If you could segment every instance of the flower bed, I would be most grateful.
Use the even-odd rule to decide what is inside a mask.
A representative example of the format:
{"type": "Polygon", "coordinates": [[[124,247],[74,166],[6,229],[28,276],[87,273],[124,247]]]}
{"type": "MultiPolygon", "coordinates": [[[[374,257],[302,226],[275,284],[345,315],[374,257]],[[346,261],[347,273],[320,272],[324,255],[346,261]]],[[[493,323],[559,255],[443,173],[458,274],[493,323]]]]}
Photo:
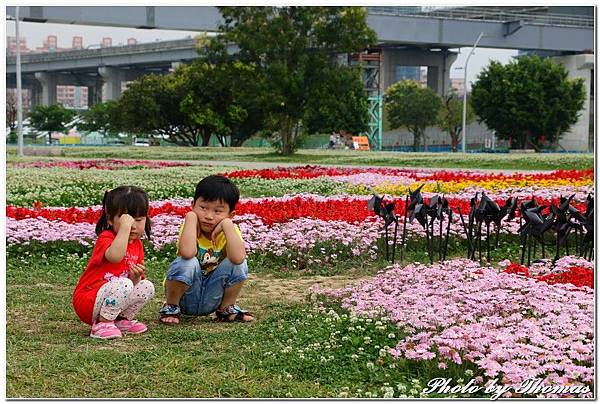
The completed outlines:
{"type": "Polygon", "coordinates": [[[168,167],[179,167],[190,166],[190,163],[180,162],[170,162],[151,160],[129,160],[107,159],[101,160],[88,160],[66,161],[39,161],[23,163],[11,163],[10,166],[17,168],[63,168],[84,170],[88,169],[107,170],[114,170],[126,168],[128,169],[137,168],[137,169],[144,168],[156,169],[168,167]]]}
{"type": "Polygon", "coordinates": [[[389,352],[395,357],[421,361],[436,361],[439,368],[468,361],[477,365],[486,377],[499,379],[502,384],[516,386],[528,378],[539,377],[548,385],[562,385],[577,383],[593,384],[594,370],[594,326],[593,322],[594,294],[592,289],[568,284],[550,284],[514,274],[500,272],[465,259],[458,259],[428,266],[416,263],[401,267],[397,265],[371,279],[352,287],[335,290],[312,288],[315,295],[329,304],[335,303],[355,316],[377,319],[382,317],[394,323],[403,336],[389,352]]]}
{"type": "MultiPolygon", "coordinates": [[[[593,324],[593,263],[577,257],[564,257],[554,264],[548,259],[525,268],[510,261],[517,259],[519,218],[504,223],[495,258],[503,258],[497,270],[462,258],[428,266],[415,263],[404,266],[395,265],[356,286],[337,290],[314,289],[314,295],[323,302],[323,309],[309,326],[335,322],[340,326],[328,334],[328,342],[320,341],[318,331],[308,346],[304,335],[285,337],[285,342],[294,339],[297,349],[287,353],[324,365],[329,361],[348,361],[348,366],[354,366],[369,354],[365,368],[386,377],[388,370],[421,364],[427,375],[436,372],[475,372],[478,385],[496,377],[504,385],[517,385],[526,378],[540,377],[546,385],[593,384],[594,331],[593,324]],[[322,352],[329,345],[333,352],[322,352]]],[[[534,197],[538,205],[558,204],[560,197],[576,193],[574,206],[583,212],[588,193],[594,193],[592,170],[504,175],[470,172],[387,169],[366,170],[359,168],[344,169],[307,166],[299,169],[256,170],[227,173],[239,186],[244,196],[237,206],[235,219],[243,234],[253,271],[268,268],[276,270],[333,273],[370,265],[369,274],[387,265],[381,256],[382,220],[366,207],[373,189],[396,203],[396,215],[403,217],[406,190],[424,184],[425,201],[443,191],[455,213],[450,228],[451,256],[466,256],[465,234],[457,210],[468,216],[470,198],[483,190],[502,207],[509,196],[518,196],[521,201],[534,197]]],[[[148,168],[105,171],[80,167],[8,167],[6,236],[8,246],[44,243],[43,251],[53,251],[56,242],[67,242],[69,247],[88,251],[95,238],[94,227],[102,209],[98,206],[103,190],[124,184],[135,184],[147,190],[151,199],[152,235],[147,252],[149,257],[171,259],[183,216],[189,211],[195,182],[213,171],[200,166],[148,168]]],[[[415,221],[406,225],[411,257],[404,261],[428,260],[424,246],[425,230],[415,221]]],[[[387,386],[384,395],[390,397],[403,390],[391,392],[387,386]]],[[[356,389],[351,396],[362,396],[356,389]]]]}
{"type": "MultiPolygon", "coordinates": [[[[155,248],[160,249],[174,242],[183,216],[189,211],[191,202],[189,194],[193,189],[193,178],[206,173],[206,168],[194,167],[167,167],[157,170],[112,171],[111,176],[90,175],[94,170],[57,170],[46,168],[26,168],[12,169],[8,188],[10,201],[14,191],[26,191],[13,183],[15,174],[27,175],[27,182],[34,178],[53,178],[53,183],[42,182],[47,192],[38,193],[29,189],[25,200],[39,195],[41,201],[32,203],[32,209],[8,204],[7,209],[7,244],[23,243],[34,241],[44,242],[60,240],[87,244],[94,238],[93,227],[100,215],[100,206],[74,207],[46,207],[49,200],[51,205],[68,198],[61,193],[65,186],[73,190],[77,198],[88,200],[93,196],[97,204],[101,194],[99,186],[105,189],[120,183],[141,183],[153,200],[149,214],[152,219],[155,230],[150,241],[155,248]],[[160,200],[155,195],[166,195],[177,198],[160,200]]],[[[366,206],[371,195],[342,195],[325,196],[314,193],[303,193],[277,197],[255,198],[242,198],[235,210],[247,235],[247,249],[274,254],[278,246],[282,252],[278,256],[289,255],[290,260],[314,263],[321,259],[317,251],[310,250],[318,243],[339,244],[337,236],[327,231],[327,226],[336,226],[344,234],[359,234],[364,241],[359,247],[359,239],[355,238],[349,250],[344,253],[351,257],[356,256],[355,251],[372,253],[382,229],[381,222],[366,206]],[[282,240],[282,246],[273,240],[282,240]],[[306,229],[319,229],[314,232],[306,229]]],[[[234,171],[228,175],[238,181],[248,181],[265,190],[285,184],[301,184],[301,187],[324,186],[331,191],[328,184],[346,185],[349,177],[380,177],[385,181],[374,187],[385,187],[393,178],[395,187],[406,187],[424,183],[426,189],[441,183],[469,183],[468,187],[458,192],[445,195],[455,213],[450,228],[450,236],[465,239],[464,231],[458,212],[459,207],[465,219],[470,209],[469,198],[486,188],[477,188],[494,181],[498,184],[516,183],[527,185],[514,191],[529,200],[533,195],[539,205],[557,204],[563,191],[570,191],[563,182],[590,182],[592,174],[590,170],[575,170],[538,174],[516,174],[506,175],[471,172],[447,171],[435,172],[422,170],[376,169],[371,172],[361,168],[330,168],[307,166],[302,168],[246,171],[234,171]],[[534,192],[531,182],[562,184],[550,192],[534,192]],[[473,194],[464,191],[469,188],[473,194]]],[[[425,230],[416,221],[407,224],[407,236],[425,238],[425,230]]],[[[501,234],[516,235],[519,227],[519,218],[503,223],[501,234]]],[[[580,200],[573,205],[582,212],[585,208],[584,199],[591,188],[587,185],[581,185],[580,200]]],[[[395,213],[401,218],[404,213],[405,198],[385,196],[396,203],[395,213]]],[[[509,193],[507,189],[489,193],[502,206],[509,193]]],[[[426,202],[434,192],[423,192],[426,202]]],[[[354,183],[348,190],[357,189],[354,183]]]]}

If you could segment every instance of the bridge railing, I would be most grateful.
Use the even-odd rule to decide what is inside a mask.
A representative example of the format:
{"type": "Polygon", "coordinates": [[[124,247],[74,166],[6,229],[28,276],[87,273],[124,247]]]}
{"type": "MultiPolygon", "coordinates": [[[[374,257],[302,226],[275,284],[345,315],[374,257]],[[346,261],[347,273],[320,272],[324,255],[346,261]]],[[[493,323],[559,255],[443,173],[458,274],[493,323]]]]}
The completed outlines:
{"type": "Polygon", "coordinates": [[[478,20],[504,22],[518,20],[530,24],[572,27],[594,27],[594,18],[590,17],[561,14],[545,14],[516,12],[497,8],[486,10],[481,8],[459,7],[461,8],[447,7],[443,8],[427,7],[422,7],[419,11],[414,7],[410,9],[407,7],[391,7],[380,6],[376,7],[369,7],[369,13],[373,14],[394,15],[398,16],[405,15],[413,17],[433,17],[457,19],[470,20],[478,20]]]}
{"type": "MultiPolygon", "coordinates": [[[[179,48],[188,49],[195,46],[195,39],[186,38],[186,39],[177,40],[161,41],[131,45],[118,46],[96,49],[85,49],[69,50],[56,52],[40,53],[24,54],[21,56],[23,61],[33,63],[40,62],[53,61],[58,59],[65,60],[100,57],[118,55],[129,54],[146,53],[154,51],[171,50],[179,48]]],[[[6,56],[6,64],[12,64],[16,63],[16,56],[6,56]]]]}

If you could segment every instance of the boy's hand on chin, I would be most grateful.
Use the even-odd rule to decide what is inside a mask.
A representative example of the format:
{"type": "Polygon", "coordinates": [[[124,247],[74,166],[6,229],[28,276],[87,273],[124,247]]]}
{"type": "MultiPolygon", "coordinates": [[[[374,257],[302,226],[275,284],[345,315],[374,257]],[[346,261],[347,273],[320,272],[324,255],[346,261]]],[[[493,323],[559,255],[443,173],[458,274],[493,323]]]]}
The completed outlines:
{"type": "Polygon", "coordinates": [[[213,231],[211,235],[211,240],[214,245],[216,245],[216,240],[219,234],[219,233],[223,232],[224,226],[233,225],[233,221],[229,218],[226,218],[219,222],[213,231]]]}

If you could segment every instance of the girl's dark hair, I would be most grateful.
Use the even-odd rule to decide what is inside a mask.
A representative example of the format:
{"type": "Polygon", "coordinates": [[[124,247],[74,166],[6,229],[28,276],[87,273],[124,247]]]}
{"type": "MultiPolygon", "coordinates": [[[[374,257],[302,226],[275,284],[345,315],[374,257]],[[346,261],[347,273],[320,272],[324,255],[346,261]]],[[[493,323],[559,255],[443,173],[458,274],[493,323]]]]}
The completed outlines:
{"type": "Polygon", "coordinates": [[[146,216],[147,218],[145,225],[145,232],[148,238],[150,237],[151,229],[150,219],[148,218],[149,200],[145,191],[138,187],[132,186],[121,186],[109,191],[105,192],[102,203],[102,213],[95,230],[98,236],[102,231],[110,229],[112,227],[107,220],[123,214],[128,214],[133,217],[139,217],[146,216]]]}

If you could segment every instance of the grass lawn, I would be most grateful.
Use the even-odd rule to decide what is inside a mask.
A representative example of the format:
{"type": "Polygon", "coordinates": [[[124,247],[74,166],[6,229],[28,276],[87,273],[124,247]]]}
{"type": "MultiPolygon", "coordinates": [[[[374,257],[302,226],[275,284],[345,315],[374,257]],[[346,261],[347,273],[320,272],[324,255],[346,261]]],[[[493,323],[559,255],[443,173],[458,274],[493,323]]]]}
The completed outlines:
{"type": "MultiPolygon", "coordinates": [[[[281,271],[258,256],[250,264],[252,273],[243,290],[239,304],[258,315],[254,324],[219,324],[206,317],[184,317],[182,324],[176,327],[160,326],[157,321],[157,313],[163,298],[161,282],[171,256],[148,249],[146,261],[149,275],[157,290],[154,300],[144,307],[137,318],[149,324],[149,333],[110,341],[100,341],[89,338],[89,327],[77,319],[71,304],[72,291],[89,258],[90,250],[73,243],[59,243],[51,245],[11,246],[7,255],[7,398],[67,397],[340,397],[382,397],[382,390],[391,385],[404,389],[406,395],[417,397],[427,381],[434,377],[464,377],[464,371],[479,373],[475,365],[468,363],[440,370],[428,361],[393,360],[389,357],[380,358],[380,349],[387,345],[394,346],[400,335],[391,323],[379,328],[366,323],[361,332],[349,333],[350,322],[325,322],[306,298],[310,286],[342,287],[369,276],[385,266],[385,260],[340,262],[338,267],[320,275],[281,271]],[[361,344],[366,335],[372,342],[357,351],[356,343],[361,344]],[[349,342],[339,343],[340,337],[346,335],[349,342]],[[354,352],[363,356],[356,359],[354,352]]],[[[406,262],[426,261],[427,257],[418,248],[407,252],[406,262]]],[[[461,255],[463,251],[451,242],[451,255],[461,255]]],[[[499,254],[508,253],[503,247],[499,254]]]]}
{"type": "MultiPolygon", "coordinates": [[[[442,168],[486,169],[525,170],[588,169],[594,167],[594,157],[592,153],[567,154],[563,153],[549,154],[501,154],[471,153],[464,155],[460,153],[412,153],[390,152],[366,152],[347,150],[327,150],[303,149],[291,156],[282,156],[267,148],[214,148],[166,147],[147,148],[133,147],[46,147],[26,148],[32,153],[41,154],[46,153],[57,157],[80,158],[117,158],[173,160],[218,161],[266,162],[275,163],[365,165],[384,166],[442,168]]],[[[16,147],[10,145],[7,149],[7,160],[16,161],[16,147]]]]}

